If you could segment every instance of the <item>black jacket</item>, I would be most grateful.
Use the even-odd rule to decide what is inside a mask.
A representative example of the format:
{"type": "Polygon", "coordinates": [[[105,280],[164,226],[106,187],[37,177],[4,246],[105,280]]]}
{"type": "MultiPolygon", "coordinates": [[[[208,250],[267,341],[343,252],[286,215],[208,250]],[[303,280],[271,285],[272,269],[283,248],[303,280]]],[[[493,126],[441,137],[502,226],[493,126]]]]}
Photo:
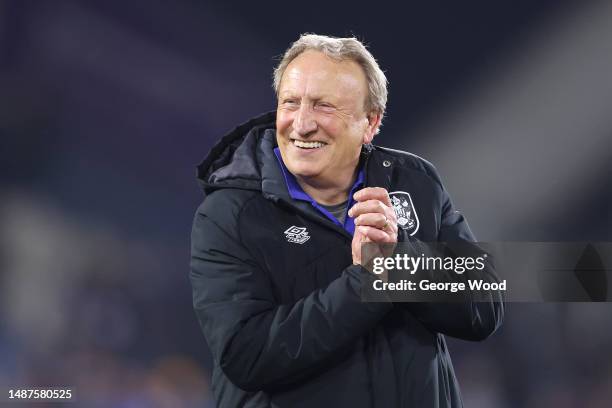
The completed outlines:
{"type": "MultiPolygon", "coordinates": [[[[273,150],[275,146],[274,113],[268,113],[237,127],[216,145],[198,168],[198,175],[205,192],[205,199],[197,211],[193,225],[191,271],[194,308],[213,357],[212,390],[219,407],[461,407],[462,402],[443,334],[471,340],[481,340],[492,334],[502,322],[504,304],[497,298],[489,302],[437,303],[369,303],[360,301],[360,287],[372,278],[362,266],[352,265],[351,235],[304,202],[291,200],[273,150]],[[288,240],[291,227],[304,228],[310,238],[301,244],[288,240]]],[[[408,238],[429,241],[475,240],[464,217],[454,209],[433,166],[416,155],[368,145],[362,153],[367,186],[379,186],[391,191],[408,192],[418,217],[418,229],[401,229],[400,240],[408,238]]]]}

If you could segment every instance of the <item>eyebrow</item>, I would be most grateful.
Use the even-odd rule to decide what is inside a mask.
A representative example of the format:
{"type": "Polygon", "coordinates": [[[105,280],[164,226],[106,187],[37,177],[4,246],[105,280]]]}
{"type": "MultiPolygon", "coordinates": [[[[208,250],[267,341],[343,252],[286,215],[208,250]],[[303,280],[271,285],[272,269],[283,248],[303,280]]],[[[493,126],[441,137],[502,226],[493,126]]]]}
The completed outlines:
{"type": "MultiPolygon", "coordinates": [[[[337,98],[334,98],[333,95],[327,94],[321,94],[310,97],[309,98],[309,99],[316,102],[317,101],[325,100],[331,103],[337,103],[337,98]]],[[[279,99],[283,99],[289,97],[296,97],[295,93],[287,90],[287,91],[280,92],[278,97],[279,99]]]]}
{"type": "Polygon", "coordinates": [[[284,91],[286,92],[279,93],[279,99],[289,97],[293,97],[296,95],[293,93],[288,91],[284,91]]]}

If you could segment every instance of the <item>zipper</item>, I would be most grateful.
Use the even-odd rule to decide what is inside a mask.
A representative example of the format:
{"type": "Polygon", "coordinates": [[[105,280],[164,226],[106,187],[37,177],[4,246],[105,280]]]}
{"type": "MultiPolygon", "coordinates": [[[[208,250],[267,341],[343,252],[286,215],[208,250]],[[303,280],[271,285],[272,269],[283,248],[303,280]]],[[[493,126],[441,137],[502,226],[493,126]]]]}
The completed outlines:
{"type": "Polygon", "coordinates": [[[365,157],[364,160],[364,187],[368,187],[368,180],[369,172],[368,172],[371,155],[372,149],[373,148],[369,147],[363,149],[367,150],[363,153],[365,157]]]}

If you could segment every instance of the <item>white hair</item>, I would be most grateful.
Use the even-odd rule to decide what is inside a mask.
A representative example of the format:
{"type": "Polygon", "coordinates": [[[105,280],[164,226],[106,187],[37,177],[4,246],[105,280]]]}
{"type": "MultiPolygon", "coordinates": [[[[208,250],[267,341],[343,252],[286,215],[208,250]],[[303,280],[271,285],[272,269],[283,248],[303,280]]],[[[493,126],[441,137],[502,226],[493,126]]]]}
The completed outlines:
{"type": "Polygon", "coordinates": [[[355,38],[338,38],[314,34],[303,34],[285,52],[278,66],[274,69],[273,80],[273,87],[278,97],[280,83],[285,70],[292,60],[305,51],[310,50],[315,50],[323,53],[327,56],[338,61],[351,60],[357,63],[364,71],[368,87],[368,95],[365,108],[368,113],[374,111],[382,116],[385,112],[388,92],[387,87],[388,82],[385,75],[372,55],[362,43],[355,38]]]}

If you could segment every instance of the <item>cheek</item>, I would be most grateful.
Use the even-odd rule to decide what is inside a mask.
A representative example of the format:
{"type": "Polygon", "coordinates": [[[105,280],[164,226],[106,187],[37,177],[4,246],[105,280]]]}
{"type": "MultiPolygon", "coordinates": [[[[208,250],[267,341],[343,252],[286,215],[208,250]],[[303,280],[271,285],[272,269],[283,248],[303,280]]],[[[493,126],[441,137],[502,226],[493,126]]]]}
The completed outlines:
{"type": "Polygon", "coordinates": [[[277,111],[277,115],[276,124],[277,131],[283,134],[286,133],[291,126],[293,122],[293,117],[292,113],[288,112],[281,111],[277,111]]]}
{"type": "Polygon", "coordinates": [[[353,124],[353,125],[350,131],[351,137],[351,143],[354,145],[362,145],[365,141],[366,132],[367,128],[367,123],[361,122],[357,122],[353,124]]]}
{"type": "Polygon", "coordinates": [[[339,119],[331,115],[327,114],[320,114],[315,118],[320,127],[324,128],[329,132],[337,132],[342,128],[343,124],[339,119]]]}
{"type": "Polygon", "coordinates": [[[334,143],[342,143],[345,137],[348,132],[347,126],[340,120],[336,118],[328,117],[322,117],[318,119],[319,129],[325,132],[327,136],[333,139],[334,143]]]}

